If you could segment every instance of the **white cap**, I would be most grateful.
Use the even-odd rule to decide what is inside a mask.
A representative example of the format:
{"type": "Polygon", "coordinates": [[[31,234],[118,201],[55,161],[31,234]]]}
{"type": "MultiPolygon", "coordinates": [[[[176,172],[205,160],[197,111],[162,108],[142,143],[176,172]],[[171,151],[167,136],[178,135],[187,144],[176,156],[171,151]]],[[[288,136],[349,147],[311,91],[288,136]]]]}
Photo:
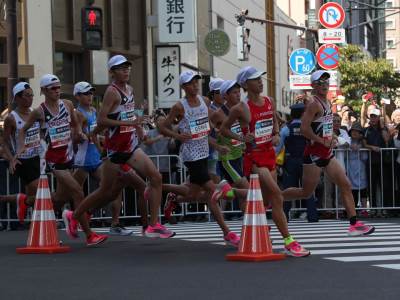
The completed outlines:
{"type": "Polygon", "coordinates": [[[338,100],[343,101],[347,98],[346,97],[342,95],[338,95],[337,98],[338,100]]]}
{"type": "Polygon", "coordinates": [[[311,82],[313,82],[319,80],[321,76],[323,76],[325,73],[327,76],[327,78],[330,78],[330,76],[329,72],[322,70],[318,70],[314,72],[313,72],[311,76],[311,82]]]}
{"type": "Polygon", "coordinates": [[[376,108],[372,109],[369,113],[369,116],[373,115],[380,116],[380,110],[376,108]]]}
{"type": "Polygon", "coordinates": [[[251,66],[246,66],[240,70],[236,78],[236,80],[239,85],[243,85],[246,81],[252,79],[256,79],[267,73],[264,71],[259,71],[255,68],[251,66]]]}
{"type": "Polygon", "coordinates": [[[223,82],[220,88],[220,91],[221,95],[226,95],[229,90],[230,89],[236,85],[237,85],[237,82],[234,80],[227,80],[223,82]]]}
{"type": "Polygon", "coordinates": [[[16,84],[13,88],[13,95],[14,99],[17,93],[18,94],[20,92],[25,90],[26,89],[31,88],[29,84],[30,83],[24,82],[20,82],[16,84]]]}
{"type": "Polygon", "coordinates": [[[200,75],[195,73],[192,71],[185,71],[180,74],[179,83],[181,85],[182,85],[191,81],[194,79],[201,79],[201,77],[200,75]]]}
{"type": "Polygon", "coordinates": [[[73,95],[75,96],[80,93],[84,93],[86,92],[95,90],[95,89],[90,83],[82,81],[83,82],[79,82],[74,85],[73,95]]]}
{"type": "Polygon", "coordinates": [[[61,83],[60,82],[59,78],[55,75],[51,74],[46,74],[42,76],[40,80],[40,87],[46,87],[53,84],[57,83],[61,83]]]}
{"type": "Polygon", "coordinates": [[[220,90],[220,86],[223,84],[224,80],[220,78],[215,78],[211,79],[211,80],[209,84],[209,88],[210,92],[213,91],[220,90]]]}
{"type": "Polygon", "coordinates": [[[122,64],[127,64],[131,65],[133,64],[129,61],[128,61],[126,57],[122,55],[115,55],[110,58],[108,62],[108,70],[111,70],[113,67],[118,66],[122,64]]]}

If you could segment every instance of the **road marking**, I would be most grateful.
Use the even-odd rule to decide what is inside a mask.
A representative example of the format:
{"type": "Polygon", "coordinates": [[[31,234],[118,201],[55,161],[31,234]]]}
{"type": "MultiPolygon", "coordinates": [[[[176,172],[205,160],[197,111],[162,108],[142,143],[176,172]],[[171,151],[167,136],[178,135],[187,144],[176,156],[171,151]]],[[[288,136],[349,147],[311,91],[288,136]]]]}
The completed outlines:
{"type": "Polygon", "coordinates": [[[377,255],[373,256],[358,256],[338,257],[325,257],[325,259],[333,260],[337,261],[346,262],[362,262],[375,261],[394,260],[398,260],[400,259],[400,255],[377,255]]]}

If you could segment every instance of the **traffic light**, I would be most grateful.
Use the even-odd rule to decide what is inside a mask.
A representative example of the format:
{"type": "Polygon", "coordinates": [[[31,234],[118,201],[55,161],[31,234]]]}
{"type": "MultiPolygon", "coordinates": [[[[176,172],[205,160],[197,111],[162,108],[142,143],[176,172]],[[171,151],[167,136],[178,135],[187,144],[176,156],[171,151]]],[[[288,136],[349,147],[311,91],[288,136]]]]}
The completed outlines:
{"type": "Polygon", "coordinates": [[[239,26],[236,28],[237,38],[237,56],[238,60],[245,61],[249,60],[250,45],[248,42],[248,38],[250,33],[250,29],[249,29],[244,26],[239,26]]]}
{"type": "Polygon", "coordinates": [[[102,25],[102,12],[101,8],[88,6],[83,8],[82,9],[82,44],[85,49],[92,50],[98,50],[102,49],[103,40],[102,25]]]}

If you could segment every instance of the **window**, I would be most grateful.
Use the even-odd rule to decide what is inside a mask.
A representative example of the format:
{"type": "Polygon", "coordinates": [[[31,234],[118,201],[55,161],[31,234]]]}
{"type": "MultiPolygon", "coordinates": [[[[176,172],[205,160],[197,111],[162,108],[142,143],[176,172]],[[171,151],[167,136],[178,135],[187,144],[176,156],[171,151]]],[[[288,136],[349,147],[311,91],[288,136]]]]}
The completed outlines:
{"type": "Polygon", "coordinates": [[[395,20],[393,19],[387,19],[385,23],[385,28],[388,29],[395,29],[395,20]]]}
{"type": "Polygon", "coordinates": [[[83,67],[84,69],[84,62],[83,64],[82,54],[78,53],[70,53],[66,52],[56,51],[54,57],[54,64],[55,62],[54,71],[55,75],[57,75],[62,83],[67,83],[72,84],[83,80],[84,72],[83,67]]]}
{"type": "Polygon", "coordinates": [[[386,42],[386,48],[389,49],[394,49],[396,48],[395,39],[387,39],[386,42]]]}
{"type": "Polygon", "coordinates": [[[224,19],[220,16],[217,15],[217,27],[218,29],[222,29],[223,31],[224,27],[224,19]]]}
{"type": "Polygon", "coordinates": [[[388,62],[389,63],[395,68],[397,68],[396,61],[396,59],[394,58],[388,58],[386,59],[388,62]]]}
{"type": "Polygon", "coordinates": [[[391,0],[387,0],[385,3],[385,8],[392,8],[393,6],[393,1],[391,0]]]}

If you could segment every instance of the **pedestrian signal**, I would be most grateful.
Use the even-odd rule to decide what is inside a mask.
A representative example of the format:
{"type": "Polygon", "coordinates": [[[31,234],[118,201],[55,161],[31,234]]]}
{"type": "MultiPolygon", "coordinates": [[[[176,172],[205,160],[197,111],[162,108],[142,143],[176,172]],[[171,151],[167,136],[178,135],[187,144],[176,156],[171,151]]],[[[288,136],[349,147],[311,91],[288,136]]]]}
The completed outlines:
{"type": "Polygon", "coordinates": [[[85,49],[92,50],[98,50],[102,49],[103,40],[102,27],[102,12],[101,8],[89,6],[82,8],[82,45],[85,49]]]}

